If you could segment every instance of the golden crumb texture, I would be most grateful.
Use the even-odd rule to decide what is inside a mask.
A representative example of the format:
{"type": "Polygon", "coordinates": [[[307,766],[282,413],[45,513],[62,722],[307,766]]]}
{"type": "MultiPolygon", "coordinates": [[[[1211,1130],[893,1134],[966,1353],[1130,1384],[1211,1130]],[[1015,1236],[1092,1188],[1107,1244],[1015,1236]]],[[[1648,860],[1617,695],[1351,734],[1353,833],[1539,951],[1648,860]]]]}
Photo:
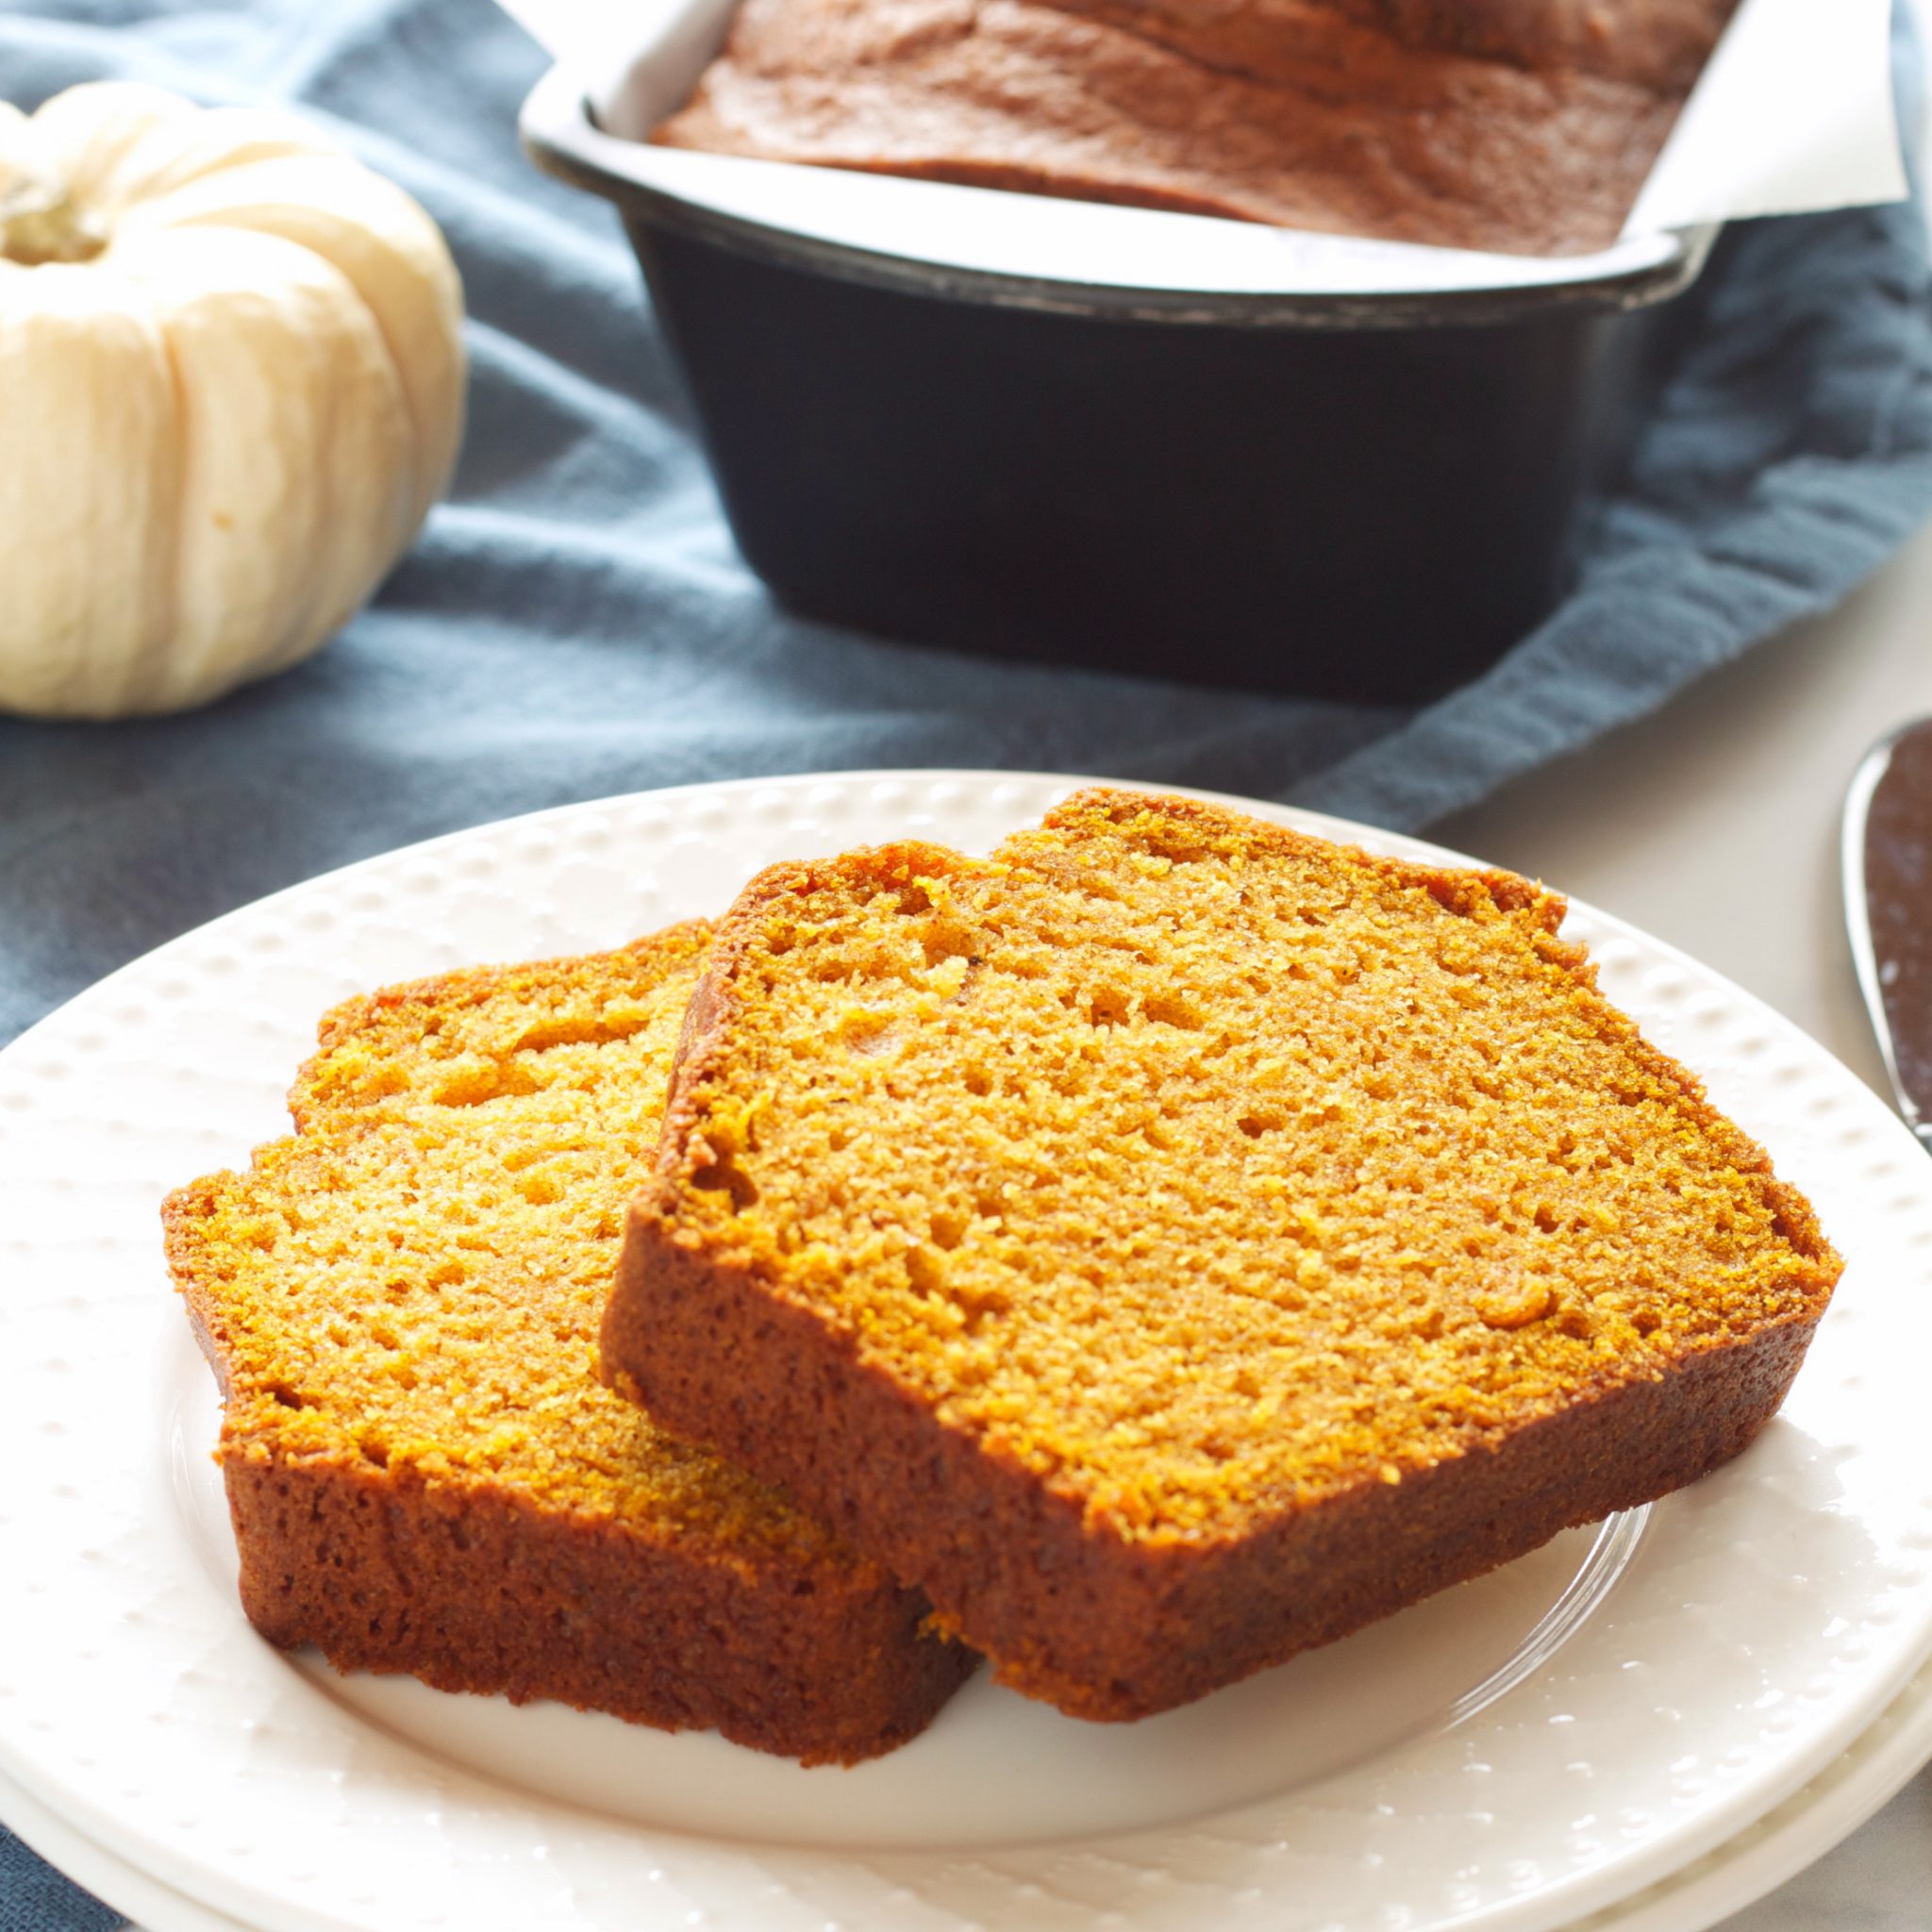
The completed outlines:
{"type": "Polygon", "coordinates": [[[1517,877],[1385,860],[1191,800],[1085,791],[984,861],[909,843],[767,872],[732,909],[695,1004],[653,1185],[636,1207],[605,1353],[666,1418],[806,1497],[995,1657],[1007,1678],[1090,1716],[1135,1715],[1292,1653],[1586,1521],[1683,1483],[1743,1446],[1781,1399],[1840,1268],[1804,1199],[1598,990],[1588,959],[1560,937],[1561,898],[1517,877]],[[1031,1582],[974,1526],[1000,1521],[1066,1567],[1031,1582]],[[708,1394],[741,1318],[772,1370],[708,1394]],[[817,1413],[788,1392],[808,1377],[817,1413]]]}
{"type": "Polygon", "coordinates": [[[277,1642],[318,1641],[340,1664],[410,1671],[445,1687],[553,1697],[658,1724],[715,1725],[745,1741],[811,1758],[867,1756],[921,1727],[962,1666],[918,1628],[926,1607],[763,1482],[664,1432],[597,1379],[596,1325],[619,1249],[625,1200],[652,1160],[679,1029],[710,938],[694,923],[607,955],[465,972],[375,993],[331,1012],[290,1097],[297,1133],[258,1149],[248,1172],[211,1174],[171,1196],[164,1212],[169,1264],[225,1394],[220,1443],[251,1617],[277,1642]]]}

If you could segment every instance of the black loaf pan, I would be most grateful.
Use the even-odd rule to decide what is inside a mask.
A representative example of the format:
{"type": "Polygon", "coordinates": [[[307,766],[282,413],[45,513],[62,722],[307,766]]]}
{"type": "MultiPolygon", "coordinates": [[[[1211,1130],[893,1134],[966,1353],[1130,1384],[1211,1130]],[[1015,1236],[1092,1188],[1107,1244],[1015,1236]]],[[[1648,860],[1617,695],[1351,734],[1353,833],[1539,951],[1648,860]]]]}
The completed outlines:
{"type": "MultiPolygon", "coordinates": [[[[525,102],[521,132],[540,167],[616,203],[637,252],[657,314],[686,378],[725,511],[745,558],[791,609],[896,641],[1345,700],[1414,703],[1468,679],[1524,635],[1561,597],[1592,501],[1623,465],[1711,243],[1710,231],[1660,235],[1572,265],[1533,264],[1305,238],[1303,249],[1341,249],[1304,288],[1221,290],[1003,273],[946,259],[947,221],[1023,199],[913,181],[891,189],[929,198],[933,249],[856,246],[663,178],[664,153],[605,131],[592,77],[558,67],[525,102]]],[[[687,92],[724,31],[719,0],[692,0],[698,9],[628,69],[617,112],[642,132],[687,92]]],[[[739,182],[771,165],[682,156],[739,182]]],[[[1125,211],[1059,202],[1056,220],[1115,221],[1125,211]]]]}

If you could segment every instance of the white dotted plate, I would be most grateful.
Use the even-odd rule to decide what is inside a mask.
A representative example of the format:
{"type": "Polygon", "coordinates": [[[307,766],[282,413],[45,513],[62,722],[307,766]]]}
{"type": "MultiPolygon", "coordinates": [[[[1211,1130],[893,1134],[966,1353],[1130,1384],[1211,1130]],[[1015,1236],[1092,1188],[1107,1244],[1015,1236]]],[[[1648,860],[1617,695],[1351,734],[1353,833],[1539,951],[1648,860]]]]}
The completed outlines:
{"type": "MultiPolygon", "coordinates": [[[[1750,997],[1617,922],[1576,908],[1570,929],[1592,946],[1607,991],[1687,1063],[1811,1196],[1852,1264],[1787,1411],[1744,1458],[1692,1489],[1194,1707],[1133,1727],[1087,1727],[977,1681],[910,1747],[868,1768],[809,1772],[699,1736],[671,1737],[556,1708],[437,1695],[408,1680],[344,1679],[256,1641],[233,1602],[233,1555],[210,1463],[214,1400],[161,1269],[155,1210],[167,1189],[283,1129],[281,1096],[323,1008],[355,990],[461,963],[608,945],[685,914],[718,911],[760,864],[910,833],[984,850],[1069,789],[1063,777],[876,773],[686,789],[555,811],[415,847],[288,891],[188,936],[102,983],[0,1054],[0,1272],[7,1319],[0,1366],[0,1564],[12,1602],[0,1671],[0,1770],[70,1830],[199,1905],[275,1932],[333,1928],[759,1927],[759,1932],[1002,1927],[1536,1932],[1610,1907],[1691,1865],[1799,1791],[1855,1741],[1932,1651],[1932,1479],[1921,1450],[1921,1369],[1932,1326],[1932,1172],[1913,1139],[1853,1076],[1750,997]]],[[[1441,857],[1418,842],[1260,806],[1251,809],[1401,853],[1441,857]]]]}

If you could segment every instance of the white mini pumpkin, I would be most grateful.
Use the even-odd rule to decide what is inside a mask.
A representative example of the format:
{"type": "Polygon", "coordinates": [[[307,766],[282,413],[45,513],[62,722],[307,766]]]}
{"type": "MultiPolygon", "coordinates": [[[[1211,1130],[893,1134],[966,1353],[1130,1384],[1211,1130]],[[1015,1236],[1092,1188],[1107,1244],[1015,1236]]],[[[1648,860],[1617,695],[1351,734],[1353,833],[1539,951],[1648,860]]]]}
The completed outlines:
{"type": "Polygon", "coordinates": [[[50,717],[111,717],[191,707],[297,662],[344,624],[408,545],[447,481],[460,436],[464,378],[458,275],[436,225],[415,201],[290,114],[206,108],[152,87],[105,82],[71,89],[28,116],[0,103],[0,708],[50,717]]]}

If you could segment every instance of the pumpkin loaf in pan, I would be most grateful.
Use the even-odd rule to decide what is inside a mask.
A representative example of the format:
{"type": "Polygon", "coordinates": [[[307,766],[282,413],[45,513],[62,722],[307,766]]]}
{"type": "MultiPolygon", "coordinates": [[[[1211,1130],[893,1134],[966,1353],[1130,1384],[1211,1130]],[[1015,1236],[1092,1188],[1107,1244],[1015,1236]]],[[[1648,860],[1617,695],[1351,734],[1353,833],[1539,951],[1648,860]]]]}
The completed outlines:
{"type": "Polygon", "coordinates": [[[652,133],[659,144],[1463,248],[1561,255],[1608,247],[1616,240],[1736,0],[741,0],[725,46],[688,102],[652,133]]]}
{"type": "Polygon", "coordinates": [[[1797,1370],[1840,1267],[1804,1200],[1597,989],[1584,954],[1557,937],[1563,901],[1521,878],[1381,860],[1189,800],[1084,792],[985,861],[914,843],[767,871],[732,908],[692,1005],[653,1183],[635,1204],[603,1341],[605,1370],[672,1426],[783,1484],[899,1576],[924,1585],[945,1624],[991,1656],[1003,1680],[1086,1718],[1128,1719],[1184,1702],[1529,1551],[1561,1530],[1675,1490],[1741,1451],[1774,1412],[1797,1370]]]}
{"type": "Polygon", "coordinates": [[[693,924],[608,956],[452,974],[354,1002],[331,1015],[291,1098],[299,1132],[259,1150],[248,1174],[219,1173],[173,1195],[165,1210],[169,1261],[226,1396],[220,1447],[249,1619],[275,1644],[315,1643],[340,1667],[411,1673],[438,1688],[559,1700],[663,1727],[714,1727],[739,1742],[808,1760],[858,1760],[920,1731],[971,1665],[967,1652],[922,1628],[928,1607],[762,1483],[668,1436],[595,1379],[594,1341],[630,1191],[655,1143],[675,1042],[708,934],[693,924]]]}

